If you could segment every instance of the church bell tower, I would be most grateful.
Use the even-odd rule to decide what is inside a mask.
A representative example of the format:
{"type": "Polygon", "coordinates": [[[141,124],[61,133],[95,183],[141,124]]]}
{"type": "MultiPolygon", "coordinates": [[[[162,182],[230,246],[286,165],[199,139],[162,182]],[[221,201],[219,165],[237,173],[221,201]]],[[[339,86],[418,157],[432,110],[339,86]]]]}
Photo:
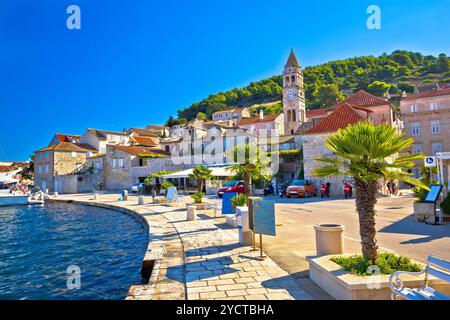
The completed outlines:
{"type": "Polygon", "coordinates": [[[291,50],[289,57],[284,69],[283,76],[283,107],[284,119],[285,135],[294,135],[301,123],[306,122],[305,96],[303,74],[302,70],[293,50],[291,50]]]}

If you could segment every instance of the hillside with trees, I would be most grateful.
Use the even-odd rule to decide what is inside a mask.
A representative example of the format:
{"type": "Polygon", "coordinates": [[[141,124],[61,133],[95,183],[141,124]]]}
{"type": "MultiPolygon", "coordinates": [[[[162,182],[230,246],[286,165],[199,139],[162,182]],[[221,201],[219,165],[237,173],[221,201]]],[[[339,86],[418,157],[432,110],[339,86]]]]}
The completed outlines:
{"type": "MultiPolygon", "coordinates": [[[[420,53],[396,50],[390,54],[384,54],[378,57],[370,56],[351,58],[333,61],[316,66],[306,67],[304,71],[305,92],[308,109],[328,107],[336,102],[345,98],[344,92],[355,91],[362,89],[375,95],[381,96],[388,91],[392,95],[403,91],[412,92],[416,85],[435,82],[450,82],[450,58],[445,54],[441,54],[437,57],[430,55],[425,56],[420,53]]],[[[167,124],[171,125],[185,122],[197,117],[209,118],[213,112],[236,107],[250,107],[258,104],[267,113],[279,113],[282,109],[281,101],[282,97],[282,79],[279,75],[259,81],[250,83],[248,86],[210,95],[201,101],[194,103],[190,106],[178,111],[178,119],[170,117],[167,124]]],[[[256,108],[251,108],[251,112],[257,112],[256,108]]]]}

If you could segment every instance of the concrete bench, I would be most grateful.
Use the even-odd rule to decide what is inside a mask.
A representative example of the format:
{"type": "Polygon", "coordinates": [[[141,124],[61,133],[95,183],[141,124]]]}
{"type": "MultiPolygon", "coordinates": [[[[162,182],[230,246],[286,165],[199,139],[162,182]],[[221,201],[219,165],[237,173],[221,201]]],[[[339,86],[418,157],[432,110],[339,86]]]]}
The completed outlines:
{"type": "Polygon", "coordinates": [[[237,227],[237,219],[236,215],[228,215],[224,216],[226,217],[226,224],[227,224],[233,227],[237,227]]]}
{"type": "Polygon", "coordinates": [[[430,275],[450,283],[450,262],[430,256],[429,255],[427,265],[423,271],[419,272],[415,272],[397,271],[392,274],[389,279],[389,283],[392,291],[391,298],[394,300],[401,298],[409,300],[450,300],[450,297],[428,286],[428,278],[430,275]],[[419,288],[408,288],[403,286],[403,282],[400,278],[401,275],[421,275],[424,274],[424,285],[419,288]]]}

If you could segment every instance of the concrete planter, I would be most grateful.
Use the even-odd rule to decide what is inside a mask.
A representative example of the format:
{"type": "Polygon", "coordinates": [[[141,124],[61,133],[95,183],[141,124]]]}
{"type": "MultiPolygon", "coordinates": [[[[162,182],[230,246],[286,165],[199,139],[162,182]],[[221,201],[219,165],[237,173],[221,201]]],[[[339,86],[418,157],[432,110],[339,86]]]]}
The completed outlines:
{"type": "Polygon", "coordinates": [[[193,221],[197,220],[196,209],[196,207],[192,205],[188,206],[187,207],[187,220],[189,221],[193,221]]]}
{"type": "MultiPolygon", "coordinates": [[[[389,284],[389,275],[369,276],[360,276],[354,275],[347,271],[329,259],[340,255],[330,255],[308,259],[309,265],[309,278],[313,281],[334,298],[338,300],[391,300],[391,290],[389,284]]],[[[424,276],[415,276],[403,275],[402,279],[405,287],[414,288],[418,288],[424,284],[424,276]]],[[[450,293],[450,284],[442,280],[429,276],[429,286],[442,292],[448,294],[450,293]]],[[[422,263],[415,261],[413,262],[426,266],[422,263]]],[[[343,256],[350,256],[348,254],[343,256]]]]}
{"type": "Polygon", "coordinates": [[[197,210],[206,210],[206,203],[202,203],[204,202],[200,203],[194,203],[193,206],[195,206],[197,210]]]}
{"type": "Polygon", "coordinates": [[[434,224],[436,219],[435,214],[435,207],[433,203],[427,203],[415,202],[414,204],[414,208],[415,220],[417,221],[429,223],[434,224]]]}
{"type": "Polygon", "coordinates": [[[317,256],[320,256],[334,254],[342,254],[344,251],[344,243],[343,238],[344,226],[339,224],[319,224],[314,226],[316,237],[316,250],[317,256]]]}

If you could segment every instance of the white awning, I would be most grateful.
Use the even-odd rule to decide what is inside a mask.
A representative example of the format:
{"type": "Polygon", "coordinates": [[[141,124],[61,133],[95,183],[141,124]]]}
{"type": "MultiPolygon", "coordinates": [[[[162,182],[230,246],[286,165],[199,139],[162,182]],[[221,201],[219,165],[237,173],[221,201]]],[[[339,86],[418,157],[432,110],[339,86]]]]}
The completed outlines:
{"type": "MultiPolygon", "coordinates": [[[[228,166],[226,167],[210,167],[208,168],[212,171],[211,173],[213,177],[227,177],[234,176],[234,173],[230,170],[228,166]]],[[[188,178],[190,174],[194,173],[193,172],[193,168],[173,173],[162,176],[162,177],[166,179],[175,178],[188,178]]]]}

